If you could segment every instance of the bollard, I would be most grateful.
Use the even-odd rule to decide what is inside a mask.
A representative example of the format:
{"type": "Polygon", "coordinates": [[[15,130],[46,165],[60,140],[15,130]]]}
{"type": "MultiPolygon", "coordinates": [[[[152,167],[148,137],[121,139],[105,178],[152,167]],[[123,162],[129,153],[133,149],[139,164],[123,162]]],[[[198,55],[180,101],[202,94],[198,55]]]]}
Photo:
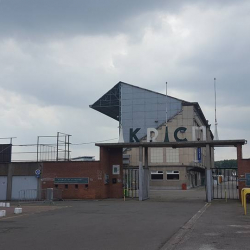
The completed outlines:
{"type": "Polygon", "coordinates": [[[14,210],[14,214],[18,214],[22,213],[22,208],[15,208],[14,210]]]}
{"type": "Polygon", "coordinates": [[[6,216],[6,210],[0,210],[0,217],[2,217],[6,216]]]}

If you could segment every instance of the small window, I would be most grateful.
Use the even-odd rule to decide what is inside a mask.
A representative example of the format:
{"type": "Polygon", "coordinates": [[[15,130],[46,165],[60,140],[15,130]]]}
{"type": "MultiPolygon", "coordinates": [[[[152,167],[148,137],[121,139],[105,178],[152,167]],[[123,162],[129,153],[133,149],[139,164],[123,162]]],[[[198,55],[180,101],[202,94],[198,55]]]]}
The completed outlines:
{"type": "Polygon", "coordinates": [[[151,180],[163,180],[163,171],[151,171],[151,180]]]}
{"type": "Polygon", "coordinates": [[[163,148],[152,148],[150,149],[151,155],[151,162],[154,163],[162,163],[163,161],[163,148]]]}
{"type": "Polygon", "coordinates": [[[166,148],[166,162],[171,163],[178,163],[179,161],[179,150],[177,147],[176,149],[170,148],[166,148]]]}
{"type": "Polygon", "coordinates": [[[68,189],[68,184],[65,184],[65,189],[68,189]]]}
{"type": "Polygon", "coordinates": [[[179,180],[179,171],[173,170],[171,171],[167,171],[167,180],[179,180]]]}
{"type": "Polygon", "coordinates": [[[78,189],[78,184],[75,184],[75,189],[78,189]]]}
{"type": "Polygon", "coordinates": [[[58,188],[58,184],[55,184],[55,188],[57,189],[58,188]]]}

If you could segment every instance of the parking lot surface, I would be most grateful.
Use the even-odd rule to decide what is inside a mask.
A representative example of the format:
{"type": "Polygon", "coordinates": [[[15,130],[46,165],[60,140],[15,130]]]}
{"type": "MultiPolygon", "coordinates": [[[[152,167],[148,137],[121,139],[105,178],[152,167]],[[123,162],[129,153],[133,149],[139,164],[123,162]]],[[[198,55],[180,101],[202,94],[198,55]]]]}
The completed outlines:
{"type": "Polygon", "coordinates": [[[120,199],[77,201],[65,201],[57,202],[51,205],[44,203],[22,204],[23,213],[19,215],[13,215],[15,203],[7,210],[7,216],[0,218],[0,249],[39,250],[47,249],[60,250],[68,249],[97,250],[113,250],[117,249],[122,250],[132,249],[139,250],[236,250],[250,249],[250,206],[248,205],[248,213],[245,217],[241,203],[237,200],[215,200],[210,204],[205,203],[205,192],[203,187],[190,190],[151,190],[149,200],[140,202],[136,199],[120,199]]]}
{"type": "MultiPolygon", "coordinates": [[[[26,213],[26,216],[10,216],[0,220],[0,249],[17,249],[21,250],[34,249],[51,249],[55,250],[72,249],[84,249],[88,250],[103,249],[119,249],[123,250],[128,249],[148,249],[152,250],[161,249],[164,245],[197,211],[203,207],[205,203],[203,199],[191,195],[189,199],[184,199],[180,194],[181,191],[172,192],[172,199],[169,192],[162,191],[151,194],[151,199],[141,202],[131,199],[124,202],[122,199],[93,201],[66,201],[55,203],[55,205],[43,205],[43,211],[36,212],[36,205],[33,205],[33,212],[26,213]]],[[[37,211],[41,210],[41,205],[37,204],[37,211]]]]}

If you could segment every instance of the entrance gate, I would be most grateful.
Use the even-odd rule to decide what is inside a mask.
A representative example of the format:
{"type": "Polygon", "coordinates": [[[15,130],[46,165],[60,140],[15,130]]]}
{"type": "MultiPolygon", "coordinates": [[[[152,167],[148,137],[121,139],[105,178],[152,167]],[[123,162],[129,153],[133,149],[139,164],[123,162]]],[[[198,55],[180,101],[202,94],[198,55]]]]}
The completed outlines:
{"type": "Polygon", "coordinates": [[[123,183],[125,192],[125,196],[127,197],[134,198],[138,198],[139,196],[139,169],[137,168],[124,168],[123,171],[123,183]]]}
{"type": "Polygon", "coordinates": [[[216,199],[239,199],[238,184],[238,169],[236,168],[213,168],[212,170],[213,184],[213,198],[216,199]]]}
{"type": "MultiPolygon", "coordinates": [[[[232,146],[237,148],[237,154],[238,166],[243,165],[242,160],[242,145],[246,145],[246,140],[240,139],[242,140],[226,140],[188,141],[166,142],[134,142],[126,143],[122,142],[118,143],[106,143],[96,144],[97,146],[109,148],[118,148],[122,149],[127,148],[139,148],[139,191],[139,201],[141,201],[149,198],[148,192],[149,190],[148,186],[149,182],[148,176],[149,172],[148,165],[148,148],[206,148],[206,159],[205,163],[206,169],[205,168],[206,178],[206,201],[210,203],[213,198],[223,198],[223,188],[224,190],[224,198],[234,199],[238,199],[237,188],[238,184],[237,174],[235,169],[235,172],[229,172],[234,169],[229,169],[227,174],[224,173],[225,177],[224,179],[215,171],[219,171],[222,169],[215,169],[213,173],[211,167],[212,159],[211,155],[212,150],[216,147],[228,147],[232,146]],[[212,180],[214,175],[216,182],[212,180]]],[[[225,172],[227,171],[225,168],[225,172]]]]}

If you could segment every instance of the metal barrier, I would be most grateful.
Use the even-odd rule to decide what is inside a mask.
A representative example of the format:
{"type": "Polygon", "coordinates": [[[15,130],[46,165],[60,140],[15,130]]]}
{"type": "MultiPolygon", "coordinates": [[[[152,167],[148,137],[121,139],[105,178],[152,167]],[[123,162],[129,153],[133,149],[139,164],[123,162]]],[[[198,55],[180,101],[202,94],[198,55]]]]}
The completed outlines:
{"type": "Polygon", "coordinates": [[[63,190],[59,189],[48,188],[46,189],[42,189],[41,192],[41,199],[44,201],[59,201],[63,200],[62,198],[62,194],[63,190]]]}
{"type": "Polygon", "coordinates": [[[19,190],[19,203],[36,202],[40,201],[42,202],[46,202],[61,201],[62,199],[62,191],[64,190],[58,189],[49,188],[40,190],[34,189],[19,190]]]}
{"type": "Polygon", "coordinates": [[[244,208],[244,213],[246,216],[247,212],[247,195],[250,195],[250,188],[242,188],[241,193],[241,197],[242,205],[244,208]]]}
{"type": "Polygon", "coordinates": [[[20,190],[19,193],[19,202],[22,201],[37,201],[39,200],[38,195],[37,189],[28,189],[26,190],[20,190]]]}
{"type": "Polygon", "coordinates": [[[212,169],[213,179],[213,198],[216,199],[239,199],[238,184],[238,180],[237,169],[235,168],[227,168],[229,169],[223,168],[214,168],[212,169]]]}
{"type": "Polygon", "coordinates": [[[123,171],[123,177],[124,195],[125,197],[136,198],[140,197],[139,196],[139,171],[137,167],[137,169],[129,168],[124,168],[123,171]]]}

